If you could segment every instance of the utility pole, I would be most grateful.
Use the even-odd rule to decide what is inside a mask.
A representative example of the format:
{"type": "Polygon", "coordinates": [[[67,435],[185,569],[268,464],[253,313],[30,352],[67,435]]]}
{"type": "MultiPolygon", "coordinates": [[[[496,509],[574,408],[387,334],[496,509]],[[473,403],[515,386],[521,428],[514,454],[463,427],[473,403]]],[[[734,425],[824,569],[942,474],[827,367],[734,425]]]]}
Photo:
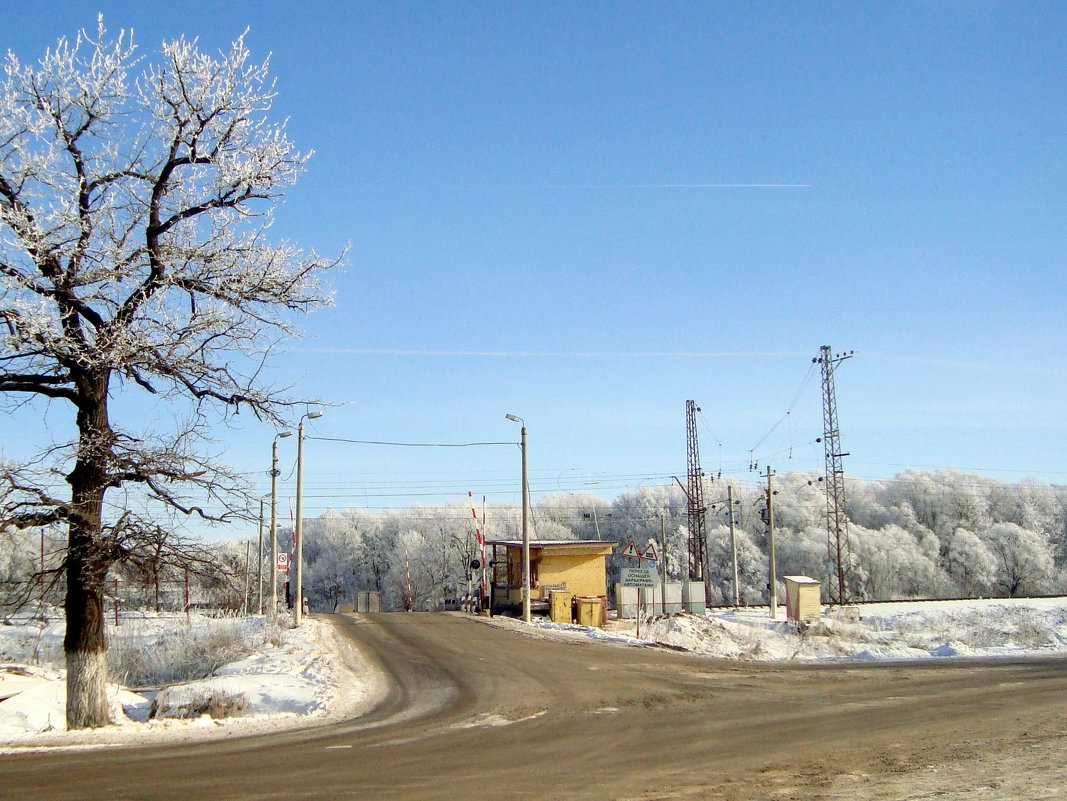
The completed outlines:
{"type": "Polygon", "coordinates": [[[843,458],[849,454],[842,451],[838,421],[834,373],[841,362],[853,356],[854,352],[831,355],[831,346],[825,345],[821,347],[820,355],[812,360],[821,364],[823,391],[824,432],[823,437],[825,464],[828,567],[828,600],[830,605],[849,603],[849,582],[852,562],[846,511],[843,458]]]}
{"type": "Polygon", "coordinates": [[[527,449],[527,430],[523,418],[513,414],[505,414],[506,419],[521,424],[521,441],[522,521],[522,611],[524,623],[531,623],[531,581],[530,558],[529,517],[530,506],[528,476],[527,449]]]}
{"type": "Polygon", "coordinates": [[[303,460],[304,419],[315,419],[322,416],[322,411],[312,411],[303,415],[299,421],[298,432],[296,478],[296,509],[294,525],[295,544],[296,577],[294,619],[294,623],[297,627],[301,626],[304,600],[302,581],[303,560],[302,555],[303,541],[302,516],[303,460]]]}
{"type": "Polygon", "coordinates": [[[531,576],[530,553],[529,524],[530,503],[528,477],[527,444],[527,429],[523,422],[521,430],[521,464],[522,486],[522,604],[523,621],[527,624],[531,623],[531,576]]]}
{"type": "Polygon", "coordinates": [[[769,552],[769,602],[771,619],[777,619],[777,588],[774,531],[773,502],[772,478],[773,473],[769,465],[766,472],[767,483],[766,493],[767,505],[766,509],[767,517],[769,552]]]}
{"type": "Polygon", "coordinates": [[[251,541],[246,539],[246,557],[245,570],[244,593],[244,601],[243,605],[244,609],[244,614],[247,616],[250,612],[249,596],[250,550],[251,541]]]}
{"type": "Polygon", "coordinates": [[[661,526],[661,541],[660,539],[661,551],[660,556],[662,567],[661,595],[662,607],[662,614],[667,615],[666,594],[667,570],[667,548],[665,532],[665,515],[661,512],[660,518],[661,526]]]}
{"type": "Polygon", "coordinates": [[[272,594],[271,599],[271,617],[277,613],[278,603],[277,592],[278,554],[277,521],[276,507],[277,503],[277,479],[279,475],[278,462],[278,439],[291,436],[292,431],[284,431],[276,434],[272,444],[271,487],[270,516],[271,565],[270,569],[272,594]]]}
{"type": "Polygon", "coordinates": [[[732,485],[728,484],[727,488],[728,494],[728,513],[731,545],[733,564],[733,580],[734,602],[735,608],[739,608],[739,581],[735,532],[734,505],[732,489],[732,485]]]}
{"type": "Polygon", "coordinates": [[[264,516],[264,499],[260,498],[260,510],[258,532],[258,610],[257,614],[263,615],[263,554],[264,516]]]}

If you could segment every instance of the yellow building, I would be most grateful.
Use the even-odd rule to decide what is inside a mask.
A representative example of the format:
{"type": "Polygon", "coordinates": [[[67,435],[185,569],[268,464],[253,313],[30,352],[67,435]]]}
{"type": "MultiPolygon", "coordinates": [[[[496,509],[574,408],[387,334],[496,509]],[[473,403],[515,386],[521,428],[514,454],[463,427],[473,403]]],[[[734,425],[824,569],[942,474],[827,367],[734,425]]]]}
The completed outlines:
{"type": "MultiPolygon", "coordinates": [[[[576,596],[594,596],[605,597],[607,593],[606,557],[613,553],[619,543],[590,541],[533,541],[530,545],[531,607],[533,611],[547,612],[551,591],[560,591],[576,596]]],[[[490,541],[486,544],[492,546],[491,567],[492,609],[496,612],[521,612],[522,596],[522,541],[490,541]]]]}

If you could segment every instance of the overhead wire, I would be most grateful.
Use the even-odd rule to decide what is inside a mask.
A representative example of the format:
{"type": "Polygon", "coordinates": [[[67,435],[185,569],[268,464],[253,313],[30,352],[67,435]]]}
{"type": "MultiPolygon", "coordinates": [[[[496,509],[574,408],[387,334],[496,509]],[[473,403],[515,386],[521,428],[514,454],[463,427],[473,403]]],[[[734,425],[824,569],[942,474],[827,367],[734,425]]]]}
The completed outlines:
{"type": "Polygon", "coordinates": [[[813,362],[808,368],[789,406],[786,411],[756,443],[750,450],[750,462],[755,460],[755,453],[766,440],[780,427],[782,423],[790,419],[791,412],[795,409],[808,385],[809,385],[816,371],[817,364],[813,362]]]}

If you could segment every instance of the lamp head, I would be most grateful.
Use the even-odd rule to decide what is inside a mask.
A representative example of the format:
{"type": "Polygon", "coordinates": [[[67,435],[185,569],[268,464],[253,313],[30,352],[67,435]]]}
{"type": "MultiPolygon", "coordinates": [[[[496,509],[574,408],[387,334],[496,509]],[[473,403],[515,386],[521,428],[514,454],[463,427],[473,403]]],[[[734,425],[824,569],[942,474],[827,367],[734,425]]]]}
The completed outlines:
{"type": "Polygon", "coordinates": [[[512,414],[506,414],[505,416],[508,420],[522,424],[524,424],[524,420],[520,417],[512,414]]]}
{"type": "Polygon", "coordinates": [[[288,430],[276,433],[276,439],[286,438],[292,435],[292,432],[288,430]]]}
{"type": "Polygon", "coordinates": [[[322,416],[322,412],[317,410],[315,411],[309,412],[304,416],[308,419],[316,419],[322,416]]]}

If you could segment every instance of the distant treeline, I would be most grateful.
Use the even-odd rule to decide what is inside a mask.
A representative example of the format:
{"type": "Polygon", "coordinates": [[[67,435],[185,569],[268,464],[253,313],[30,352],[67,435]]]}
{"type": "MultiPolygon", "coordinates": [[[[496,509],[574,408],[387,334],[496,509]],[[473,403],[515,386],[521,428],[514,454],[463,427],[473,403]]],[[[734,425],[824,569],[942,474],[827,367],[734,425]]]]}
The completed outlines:
{"type": "MultiPolygon", "coordinates": [[[[1016,483],[950,470],[927,472],[908,470],[888,480],[848,480],[846,495],[851,567],[851,595],[855,600],[1036,595],[1067,592],[1067,486],[1016,483]]],[[[384,608],[402,608],[409,598],[416,608],[436,608],[448,597],[466,592],[468,566],[476,551],[470,507],[461,503],[438,507],[413,507],[376,513],[356,508],[332,511],[305,523],[305,587],[314,609],[352,600],[358,589],[381,591],[384,608]]],[[[561,493],[538,498],[533,507],[533,536],[538,539],[597,539],[644,544],[665,534],[668,576],[679,577],[685,572],[687,531],[686,498],[674,483],[640,488],[610,501],[585,493],[561,493]]],[[[726,507],[727,483],[733,486],[740,603],[766,603],[768,568],[764,486],[722,478],[706,486],[709,604],[732,603],[733,566],[726,507]]],[[[826,581],[828,570],[825,490],[818,474],[784,473],[774,477],[777,575],[805,575],[826,581]]],[[[520,511],[513,506],[488,506],[485,526],[490,539],[519,538],[520,511]]],[[[609,558],[609,581],[616,577],[623,559],[609,558]]]]}

